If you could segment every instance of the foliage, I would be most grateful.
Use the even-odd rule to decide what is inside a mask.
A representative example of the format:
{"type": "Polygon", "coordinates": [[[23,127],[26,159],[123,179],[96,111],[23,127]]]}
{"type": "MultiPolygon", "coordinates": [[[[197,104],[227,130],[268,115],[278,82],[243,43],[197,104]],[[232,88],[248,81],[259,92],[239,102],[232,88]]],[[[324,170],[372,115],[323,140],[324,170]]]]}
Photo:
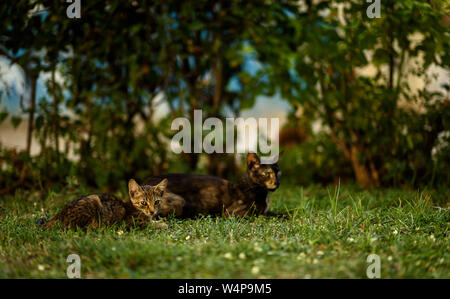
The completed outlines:
{"type": "MultiPolygon", "coordinates": [[[[241,74],[243,61],[242,48],[244,43],[249,41],[249,31],[274,21],[270,8],[281,9],[278,5],[269,5],[255,1],[245,4],[251,16],[240,9],[243,2],[224,2],[215,4],[195,1],[180,2],[176,1],[133,2],[125,1],[93,1],[82,7],[82,20],[73,20],[66,17],[66,4],[59,1],[30,1],[24,0],[2,7],[1,15],[7,29],[1,33],[1,53],[13,63],[23,66],[24,73],[28,78],[28,65],[33,64],[33,75],[45,72],[51,73],[47,86],[51,98],[30,99],[33,109],[28,109],[31,126],[27,135],[38,135],[41,151],[39,160],[58,173],[65,173],[66,166],[58,162],[61,157],[74,156],[76,160],[75,173],[87,183],[93,186],[108,186],[112,189],[117,189],[117,183],[136,176],[143,177],[162,172],[170,166],[167,149],[167,137],[171,136],[169,119],[182,115],[192,117],[193,110],[200,107],[214,115],[219,115],[224,105],[235,106],[243,92],[238,94],[227,89],[231,78],[237,79],[241,74]],[[166,118],[155,122],[154,111],[160,103],[157,96],[161,96],[169,103],[170,115],[166,118]],[[57,71],[64,80],[60,82],[54,78],[57,71]],[[43,4],[44,10],[30,14],[31,9],[40,9],[43,4]]],[[[31,139],[27,143],[28,153],[31,139]]]]}
{"type": "MultiPolygon", "coordinates": [[[[427,71],[431,65],[438,65],[448,70],[450,49],[448,23],[445,18],[449,4],[441,1],[382,1],[381,19],[369,19],[366,15],[367,4],[362,1],[322,1],[315,4],[309,2],[292,16],[290,26],[294,31],[281,36],[285,41],[283,51],[276,48],[263,48],[258,52],[260,61],[268,61],[258,76],[270,78],[262,82],[262,87],[274,92],[278,91],[295,106],[303,110],[303,117],[321,121],[330,139],[343,154],[353,170],[356,180],[364,187],[370,186],[399,184],[416,185],[420,182],[430,182],[436,173],[432,157],[432,148],[437,145],[438,135],[448,130],[448,85],[446,94],[428,92],[424,86],[415,93],[406,76],[413,74],[428,81],[427,71]],[[371,67],[375,68],[375,76],[368,76],[363,70],[371,67]],[[407,65],[407,61],[416,61],[415,66],[407,65]]],[[[436,161],[437,165],[450,165],[448,158],[436,161]]],[[[445,171],[437,176],[449,177],[445,171]]]]}
{"type": "Polygon", "coordinates": [[[344,157],[340,151],[336,149],[335,144],[323,133],[306,140],[302,144],[284,149],[282,157],[280,160],[280,169],[282,169],[282,180],[284,185],[286,183],[305,186],[317,184],[319,182],[323,184],[337,184],[339,180],[346,180],[352,177],[352,172],[347,163],[344,157]]]}
{"type": "MultiPolygon", "coordinates": [[[[286,163],[286,170],[301,181],[335,182],[338,176],[354,178],[363,186],[392,185],[449,184],[447,147],[438,144],[448,130],[448,96],[421,90],[414,96],[405,75],[414,73],[425,78],[429,66],[436,65],[449,69],[449,36],[444,17],[448,7],[443,1],[383,1],[382,18],[369,20],[365,15],[367,3],[359,1],[147,1],[93,0],[82,4],[81,19],[70,19],[66,17],[67,2],[55,0],[12,0],[1,7],[0,55],[22,69],[26,85],[20,108],[29,120],[25,153],[14,157],[4,148],[1,155],[7,168],[2,168],[0,186],[49,186],[56,183],[65,184],[67,176],[75,176],[91,187],[116,190],[131,177],[141,178],[170,170],[199,171],[198,154],[173,156],[168,150],[168,141],[171,136],[170,121],[179,115],[192,119],[194,109],[202,108],[205,117],[214,116],[222,118],[230,112],[236,116],[244,109],[252,106],[257,95],[278,95],[289,100],[294,108],[302,110],[305,126],[311,126],[307,122],[320,121],[326,131],[308,140],[297,153],[305,163],[286,163]],[[37,98],[36,87],[39,78],[45,78],[48,97],[37,98]],[[41,151],[37,157],[30,157],[32,136],[36,136],[41,151]],[[357,70],[372,65],[376,68],[376,76],[364,76],[357,70]],[[406,62],[413,57],[421,58],[415,70],[406,69],[406,62]],[[159,120],[155,117],[162,105],[167,105],[168,116],[159,120]],[[248,68],[249,59],[256,61],[257,68],[248,68]],[[412,33],[423,36],[420,40],[411,40],[412,33]],[[319,143],[326,151],[313,152],[319,143]],[[322,175],[321,166],[333,170],[322,175]],[[309,173],[295,173],[299,169],[308,169],[309,173]],[[432,155],[433,149],[440,146],[440,152],[432,155]],[[342,16],[337,7],[344,4],[342,16]]],[[[8,118],[16,126],[21,121],[14,112],[1,109],[0,122],[8,118]]],[[[226,161],[219,155],[209,155],[208,171],[213,174],[217,160],[226,161]]],[[[1,90],[0,94],[4,99],[8,91],[1,90]]],[[[1,190],[7,194],[15,188],[1,190]]],[[[237,173],[234,169],[224,173],[237,173]]]]}

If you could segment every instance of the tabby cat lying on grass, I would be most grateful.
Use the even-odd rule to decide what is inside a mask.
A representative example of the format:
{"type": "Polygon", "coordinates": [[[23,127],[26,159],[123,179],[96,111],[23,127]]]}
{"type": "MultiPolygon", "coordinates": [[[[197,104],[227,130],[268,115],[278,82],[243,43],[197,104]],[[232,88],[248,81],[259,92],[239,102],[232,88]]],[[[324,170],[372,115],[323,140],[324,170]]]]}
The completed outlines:
{"type": "Polygon", "coordinates": [[[167,178],[169,182],[166,193],[163,197],[161,204],[156,216],[163,217],[173,214],[177,217],[182,218],[194,217],[201,214],[206,215],[220,215],[240,217],[253,214],[257,215],[276,216],[286,217],[286,215],[274,213],[269,210],[269,192],[273,192],[279,187],[280,183],[281,172],[278,166],[278,162],[279,156],[275,156],[273,164],[262,164],[256,153],[249,153],[247,156],[247,173],[236,182],[231,182],[218,177],[206,175],[184,174],[167,174],[155,176],[144,181],[144,184],[153,184],[167,178]]]}
{"type": "Polygon", "coordinates": [[[128,185],[130,198],[125,202],[110,194],[93,194],[81,197],[67,204],[51,219],[47,222],[44,218],[39,219],[37,224],[45,230],[52,228],[58,221],[66,228],[97,228],[101,226],[109,226],[113,224],[119,224],[123,221],[125,221],[127,228],[136,227],[143,228],[150,225],[159,228],[168,228],[165,223],[154,222],[152,219],[153,214],[157,211],[164,192],[167,185],[167,179],[162,180],[156,186],[145,185],[141,186],[137,184],[135,180],[131,179],[128,185]]]}

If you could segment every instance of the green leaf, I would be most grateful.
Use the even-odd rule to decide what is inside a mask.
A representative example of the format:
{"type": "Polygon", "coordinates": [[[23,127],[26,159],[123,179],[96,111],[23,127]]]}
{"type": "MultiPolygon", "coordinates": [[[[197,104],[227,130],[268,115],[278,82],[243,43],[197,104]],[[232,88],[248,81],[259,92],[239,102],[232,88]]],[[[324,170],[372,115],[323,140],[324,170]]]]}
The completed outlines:
{"type": "Polygon", "coordinates": [[[255,102],[255,98],[245,98],[247,99],[243,99],[240,104],[240,108],[243,110],[244,109],[249,109],[253,107],[255,102]]]}
{"type": "Polygon", "coordinates": [[[0,111],[0,124],[7,118],[8,114],[9,113],[5,110],[4,109],[1,113],[0,111]]]}
{"type": "Polygon", "coordinates": [[[11,123],[15,129],[19,126],[22,120],[22,118],[17,116],[12,116],[10,120],[11,122],[11,123]]]}

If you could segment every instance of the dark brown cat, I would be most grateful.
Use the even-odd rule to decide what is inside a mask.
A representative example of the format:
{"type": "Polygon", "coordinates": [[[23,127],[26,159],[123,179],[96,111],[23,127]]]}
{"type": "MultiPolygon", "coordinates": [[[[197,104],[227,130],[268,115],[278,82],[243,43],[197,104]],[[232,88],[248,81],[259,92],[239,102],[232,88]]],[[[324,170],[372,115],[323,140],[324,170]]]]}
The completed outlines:
{"type": "Polygon", "coordinates": [[[107,226],[125,221],[127,228],[134,227],[138,227],[142,228],[149,225],[153,225],[159,228],[164,228],[167,226],[163,223],[154,223],[151,216],[157,211],[164,192],[167,185],[167,180],[162,180],[155,186],[139,186],[132,178],[129,182],[129,191],[130,199],[124,202],[113,195],[109,194],[93,194],[81,197],[67,204],[51,219],[47,222],[43,219],[38,219],[38,226],[42,225],[45,230],[53,227],[57,222],[61,222],[62,226],[66,228],[97,228],[100,226],[107,226]]]}
{"type": "Polygon", "coordinates": [[[274,164],[261,164],[258,156],[252,152],[247,155],[247,172],[238,182],[234,183],[217,177],[205,175],[179,174],[169,174],[152,177],[143,182],[146,184],[154,184],[164,178],[169,180],[167,191],[178,196],[176,199],[163,197],[160,208],[156,215],[164,217],[172,213],[181,218],[192,217],[201,214],[206,214],[219,215],[223,213],[227,216],[242,216],[254,214],[275,215],[269,212],[269,202],[268,191],[274,191],[279,187],[281,172],[278,166],[278,158],[274,164]]]}

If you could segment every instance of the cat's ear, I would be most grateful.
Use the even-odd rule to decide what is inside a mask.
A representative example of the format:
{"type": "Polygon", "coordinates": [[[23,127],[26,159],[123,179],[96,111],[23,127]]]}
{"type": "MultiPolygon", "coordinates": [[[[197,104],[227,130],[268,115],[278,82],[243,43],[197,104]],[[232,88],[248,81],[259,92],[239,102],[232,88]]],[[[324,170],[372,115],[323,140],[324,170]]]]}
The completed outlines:
{"type": "Polygon", "coordinates": [[[161,182],[154,187],[155,192],[160,196],[162,196],[167,186],[168,182],[168,180],[167,179],[163,179],[161,182]]]}
{"type": "Polygon", "coordinates": [[[134,179],[130,179],[128,184],[129,194],[132,201],[133,201],[136,196],[143,193],[143,189],[141,187],[134,179]]]}
{"type": "Polygon", "coordinates": [[[247,158],[247,167],[249,170],[259,168],[260,164],[260,160],[256,153],[248,153],[247,158]]]}

